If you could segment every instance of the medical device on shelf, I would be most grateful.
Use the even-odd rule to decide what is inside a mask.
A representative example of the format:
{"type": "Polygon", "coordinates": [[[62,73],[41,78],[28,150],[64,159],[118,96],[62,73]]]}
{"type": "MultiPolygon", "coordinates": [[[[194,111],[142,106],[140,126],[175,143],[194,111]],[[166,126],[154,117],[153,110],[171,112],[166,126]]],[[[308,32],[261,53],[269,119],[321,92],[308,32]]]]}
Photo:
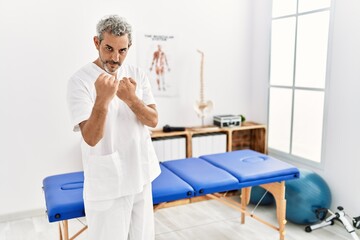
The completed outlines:
{"type": "Polygon", "coordinates": [[[338,207],[338,211],[334,213],[328,209],[324,208],[317,209],[316,212],[317,217],[323,222],[305,227],[305,231],[307,232],[331,225],[333,225],[335,220],[337,220],[341,222],[347,231],[355,240],[360,240],[355,231],[355,228],[360,230],[360,216],[352,218],[345,214],[343,207],[339,206],[338,207]],[[331,215],[327,217],[328,213],[329,214],[331,215]],[[352,224],[350,222],[351,220],[352,224]]]}
{"type": "Polygon", "coordinates": [[[239,115],[217,115],[213,117],[213,121],[214,125],[221,127],[228,127],[241,126],[241,116],[239,115]]]}

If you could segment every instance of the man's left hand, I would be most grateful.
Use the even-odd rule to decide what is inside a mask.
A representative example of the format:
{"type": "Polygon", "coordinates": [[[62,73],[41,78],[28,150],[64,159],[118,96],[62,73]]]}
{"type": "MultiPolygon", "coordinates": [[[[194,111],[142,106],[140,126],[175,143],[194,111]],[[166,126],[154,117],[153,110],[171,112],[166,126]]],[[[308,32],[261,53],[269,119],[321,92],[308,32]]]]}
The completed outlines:
{"type": "Polygon", "coordinates": [[[119,81],[119,86],[116,95],[128,105],[130,104],[137,99],[135,92],[136,88],[136,81],[131,78],[127,78],[125,77],[119,81]]]}

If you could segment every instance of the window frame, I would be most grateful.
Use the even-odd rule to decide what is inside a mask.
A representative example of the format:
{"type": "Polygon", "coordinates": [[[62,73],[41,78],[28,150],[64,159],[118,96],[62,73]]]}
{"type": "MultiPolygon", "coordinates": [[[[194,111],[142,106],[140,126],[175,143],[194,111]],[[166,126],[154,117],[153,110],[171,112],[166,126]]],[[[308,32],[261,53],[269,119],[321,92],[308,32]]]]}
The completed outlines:
{"type": "MultiPolygon", "coordinates": [[[[269,58],[268,86],[267,127],[270,129],[269,123],[270,119],[270,92],[272,88],[277,88],[290,89],[292,93],[291,114],[290,126],[289,153],[272,148],[268,145],[268,154],[275,157],[289,162],[321,169],[323,169],[325,162],[325,157],[326,135],[329,98],[330,77],[331,65],[331,51],[333,31],[334,7],[333,1],[330,0],[330,6],[326,8],[322,8],[314,10],[298,13],[299,5],[299,0],[296,1],[296,13],[292,14],[274,17],[271,17],[270,46],[268,51],[270,51],[269,58]],[[300,16],[324,11],[328,11],[329,13],[328,33],[327,42],[327,53],[325,67],[326,65],[325,76],[325,84],[323,88],[307,87],[297,87],[295,84],[295,79],[297,51],[298,29],[298,21],[300,16]],[[323,110],[321,142],[320,158],[319,162],[295,155],[292,154],[293,137],[295,94],[295,90],[321,91],[324,95],[323,110]],[[281,19],[295,17],[295,39],[294,46],[293,67],[292,84],[291,86],[281,85],[271,85],[271,58],[272,50],[271,46],[272,36],[272,25],[274,20],[281,19]]],[[[268,137],[269,140],[269,131],[267,131],[268,137]]]]}

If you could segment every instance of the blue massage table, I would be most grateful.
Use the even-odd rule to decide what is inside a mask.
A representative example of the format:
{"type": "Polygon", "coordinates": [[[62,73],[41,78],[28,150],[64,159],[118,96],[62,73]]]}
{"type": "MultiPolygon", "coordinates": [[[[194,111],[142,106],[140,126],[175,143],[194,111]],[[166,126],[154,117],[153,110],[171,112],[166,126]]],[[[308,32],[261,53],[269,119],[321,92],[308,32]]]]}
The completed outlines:
{"type": "MultiPolygon", "coordinates": [[[[278,231],[280,236],[280,240],[285,239],[286,210],[285,189],[285,181],[297,178],[299,177],[299,171],[296,167],[263,154],[250,150],[241,150],[237,151],[202,156],[198,158],[191,158],[167,161],[160,163],[161,173],[152,183],[154,211],[176,201],[202,196],[220,201],[231,207],[235,208],[241,212],[241,223],[245,223],[245,216],[249,216],[278,231]],[[251,186],[260,186],[268,191],[274,196],[276,204],[276,213],[278,222],[278,226],[268,223],[252,213],[247,212],[246,208],[250,200],[251,186]],[[240,203],[230,198],[226,197],[226,192],[241,189],[241,199],[240,203]]],[[[69,239],[68,220],[85,216],[82,194],[83,188],[83,172],[76,172],[46,177],[43,181],[43,188],[45,197],[47,213],[49,222],[59,222],[59,226],[60,238],[65,240],[74,239],[88,227],[85,226],[69,239]]]]}

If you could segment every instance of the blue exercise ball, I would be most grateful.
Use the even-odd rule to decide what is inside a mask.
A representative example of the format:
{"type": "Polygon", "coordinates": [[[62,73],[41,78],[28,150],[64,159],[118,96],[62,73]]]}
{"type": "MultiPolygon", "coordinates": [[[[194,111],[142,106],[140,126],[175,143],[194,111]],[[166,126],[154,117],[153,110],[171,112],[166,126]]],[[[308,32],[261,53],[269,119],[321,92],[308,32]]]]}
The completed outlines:
{"type": "Polygon", "coordinates": [[[316,215],[315,210],[321,208],[330,208],[332,198],[330,189],[324,179],[319,175],[315,172],[303,169],[300,169],[300,178],[292,180],[286,181],[286,186],[285,197],[287,202],[286,207],[286,219],[291,222],[298,224],[312,224],[318,222],[319,220],[316,215]]]}
{"type": "Polygon", "coordinates": [[[255,205],[259,204],[260,205],[270,205],[275,203],[275,200],[273,196],[270,192],[267,192],[265,196],[264,195],[266,191],[264,188],[257,186],[255,186],[251,188],[250,203],[254,204],[255,205]],[[260,204],[259,202],[261,200],[260,204]]]}

